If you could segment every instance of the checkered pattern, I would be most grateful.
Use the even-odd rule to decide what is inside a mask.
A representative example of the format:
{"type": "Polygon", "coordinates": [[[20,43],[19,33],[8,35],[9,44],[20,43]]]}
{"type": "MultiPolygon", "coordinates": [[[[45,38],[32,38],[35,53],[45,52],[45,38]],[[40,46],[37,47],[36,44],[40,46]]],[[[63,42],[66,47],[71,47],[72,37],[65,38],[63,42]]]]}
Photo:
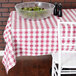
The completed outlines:
{"type": "MultiPolygon", "coordinates": [[[[3,58],[2,62],[4,65],[6,69],[7,74],[10,68],[11,69],[14,65],[15,67],[16,61],[16,57],[19,56],[36,56],[50,54],[54,51],[58,51],[58,37],[57,32],[58,34],[57,27],[57,19],[60,19],[62,21],[75,21],[76,23],[76,9],[65,9],[67,10],[63,10],[63,17],[59,18],[57,17],[52,15],[52,16],[46,19],[40,20],[27,20],[18,15],[19,14],[15,11],[12,11],[10,14],[10,16],[8,20],[7,24],[5,28],[4,34],[3,34],[6,44],[6,45],[3,58]]],[[[65,35],[65,27],[63,27],[62,35],[65,35]]],[[[74,30],[74,35],[75,37],[76,30],[74,30]]],[[[69,35],[70,34],[70,30],[69,30],[68,31],[69,35]]],[[[66,40],[62,40],[64,44],[65,41],[66,40]]],[[[66,42],[70,42],[72,41],[70,40],[66,42]]],[[[68,48],[66,49],[67,51],[69,47],[67,46],[68,48]]],[[[73,47],[70,49],[73,50],[73,47]]],[[[75,40],[71,40],[73,41],[75,42],[75,40]]],[[[64,49],[63,47],[62,50],[64,49]]],[[[69,28],[68,26],[68,30],[69,28]]]]}

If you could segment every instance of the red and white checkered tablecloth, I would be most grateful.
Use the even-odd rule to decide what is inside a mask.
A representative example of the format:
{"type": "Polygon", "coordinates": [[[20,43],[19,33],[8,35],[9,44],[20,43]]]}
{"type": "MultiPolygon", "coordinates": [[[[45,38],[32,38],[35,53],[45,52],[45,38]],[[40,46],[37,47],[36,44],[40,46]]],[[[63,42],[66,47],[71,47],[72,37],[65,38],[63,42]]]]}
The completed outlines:
{"type": "MultiPolygon", "coordinates": [[[[6,45],[3,58],[2,63],[4,64],[7,74],[10,68],[11,69],[14,65],[15,67],[16,61],[16,57],[19,56],[36,56],[50,54],[54,51],[58,51],[58,40],[57,35],[58,37],[57,32],[57,19],[60,19],[62,21],[72,21],[76,22],[76,9],[63,9],[63,17],[59,18],[55,16],[52,15],[51,17],[46,19],[40,20],[27,20],[18,15],[19,14],[15,11],[12,11],[10,14],[10,16],[8,20],[7,24],[5,28],[4,33],[3,35],[6,43],[6,45]]],[[[63,27],[63,36],[65,33],[65,31],[63,27]]],[[[74,34],[72,35],[75,35],[76,34],[76,30],[74,30],[74,34]]],[[[70,31],[68,31],[68,34],[70,34],[70,31]]],[[[73,50],[73,47],[70,49],[73,50]]],[[[63,42],[64,44],[64,40],[62,40],[63,42]]],[[[75,42],[75,40],[72,41],[73,42],[75,42]]],[[[65,49],[69,50],[68,48],[65,49]]],[[[70,42],[72,42],[71,41],[67,41],[70,42]]],[[[63,47],[62,50],[64,49],[63,47]]]]}

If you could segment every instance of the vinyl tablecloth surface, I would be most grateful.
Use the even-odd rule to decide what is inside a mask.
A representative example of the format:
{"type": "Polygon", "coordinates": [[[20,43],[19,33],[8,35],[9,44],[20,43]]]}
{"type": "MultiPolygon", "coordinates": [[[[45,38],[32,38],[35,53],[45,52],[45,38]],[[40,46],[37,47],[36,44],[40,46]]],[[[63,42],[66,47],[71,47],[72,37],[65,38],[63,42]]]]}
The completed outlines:
{"type": "MultiPolygon", "coordinates": [[[[29,20],[25,19],[18,15],[19,14],[15,11],[12,11],[10,14],[9,18],[7,22],[7,24],[5,28],[3,36],[6,43],[6,45],[3,58],[2,61],[2,63],[4,64],[7,74],[10,68],[11,69],[14,65],[15,67],[16,61],[16,57],[19,56],[34,56],[45,55],[50,54],[54,51],[58,51],[58,38],[57,31],[58,33],[57,26],[57,20],[60,19],[60,20],[66,22],[64,21],[76,22],[76,9],[63,9],[63,17],[60,17],[60,18],[56,16],[52,15],[49,18],[41,20],[29,20]]],[[[62,32],[64,36],[65,32],[65,31],[63,27],[63,31],[62,32]]],[[[73,33],[74,37],[76,33],[76,30],[74,30],[74,35],[73,33]]],[[[69,50],[69,47],[67,46],[66,50],[69,50]]],[[[74,46],[72,46],[71,50],[73,50],[74,46]]],[[[75,43],[75,40],[72,40],[73,43],[74,41],[75,43]]],[[[69,30],[68,33],[69,34],[70,34],[69,30]]],[[[72,41],[68,41],[69,42],[71,42],[72,41]]],[[[64,39],[63,42],[64,44],[64,39]]],[[[64,49],[63,47],[62,50],[64,49]]]]}

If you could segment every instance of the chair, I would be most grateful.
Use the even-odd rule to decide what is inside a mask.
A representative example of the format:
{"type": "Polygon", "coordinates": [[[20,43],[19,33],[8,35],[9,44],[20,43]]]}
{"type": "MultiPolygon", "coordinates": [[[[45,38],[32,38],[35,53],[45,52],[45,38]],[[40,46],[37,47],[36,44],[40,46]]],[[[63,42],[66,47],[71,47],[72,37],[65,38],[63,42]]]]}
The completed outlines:
{"type": "Polygon", "coordinates": [[[60,20],[57,21],[58,25],[58,52],[53,52],[52,57],[53,57],[52,62],[52,76],[61,76],[61,74],[76,74],[76,47],[75,49],[76,45],[76,22],[60,22],[60,20]]]}

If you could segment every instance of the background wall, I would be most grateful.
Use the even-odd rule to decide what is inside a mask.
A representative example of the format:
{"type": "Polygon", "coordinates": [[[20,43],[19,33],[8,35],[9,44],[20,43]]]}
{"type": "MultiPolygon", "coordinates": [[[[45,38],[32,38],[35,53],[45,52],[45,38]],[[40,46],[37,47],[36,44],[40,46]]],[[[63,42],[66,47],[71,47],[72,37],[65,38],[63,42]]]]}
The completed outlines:
{"type": "Polygon", "coordinates": [[[52,2],[52,3],[57,2],[61,2],[63,6],[63,8],[76,8],[76,0],[0,0],[0,50],[4,50],[5,46],[5,43],[3,37],[3,33],[5,26],[7,22],[8,16],[9,18],[9,13],[14,10],[15,10],[14,6],[16,6],[14,5],[21,2],[32,1],[39,1],[52,2]]]}

